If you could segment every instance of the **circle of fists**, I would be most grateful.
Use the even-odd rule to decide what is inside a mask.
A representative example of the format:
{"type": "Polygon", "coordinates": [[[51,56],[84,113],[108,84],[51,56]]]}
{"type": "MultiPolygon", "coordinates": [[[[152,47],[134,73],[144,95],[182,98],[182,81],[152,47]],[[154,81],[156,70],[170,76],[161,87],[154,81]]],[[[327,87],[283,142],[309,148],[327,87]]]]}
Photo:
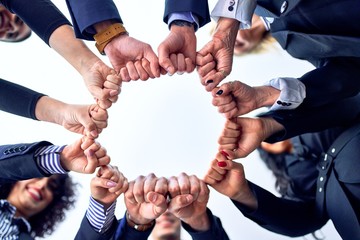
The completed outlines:
{"type": "Polygon", "coordinates": [[[205,183],[194,175],[188,175],[185,173],[181,173],[178,177],[173,176],[169,178],[159,177],[152,173],[146,176],[138,176],[135,180],[130,182],[128,190],[125,193],[125,203],[130,219],[138,224],[148,224],[158,217],[166,211],[169,211],[185,222],[189,222],[206,212],[206,207],[209,197],[209,189],[205,183]]]}

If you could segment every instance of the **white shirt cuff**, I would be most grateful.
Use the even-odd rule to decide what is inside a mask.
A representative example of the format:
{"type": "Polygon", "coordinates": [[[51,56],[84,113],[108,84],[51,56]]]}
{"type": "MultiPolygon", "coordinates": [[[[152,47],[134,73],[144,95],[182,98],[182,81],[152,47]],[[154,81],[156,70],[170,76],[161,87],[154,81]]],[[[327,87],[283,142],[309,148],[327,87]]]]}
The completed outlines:
{"type": "Polygon", "coordinates": [[[295,78],[274,78],[265,83],[264,85],[273,87],[280,90],[280,95],[278,99],[276,101],[270,108],[270,110],[289,110],[297,108],[303,101],[305,99],[306,95],[306,88],[304,84],[302,82],[295,78]]]}
{"type": "Polygon", "coordinates": [[[223,17],[230,18],[238,20],[240,23],[239,29],[249,29],[251,26],[251,22],[254,11],[256,7],[256,0],[218,0],[218,1],[211,13],[211,18],[217,22],[220,17],[223,17]]]}

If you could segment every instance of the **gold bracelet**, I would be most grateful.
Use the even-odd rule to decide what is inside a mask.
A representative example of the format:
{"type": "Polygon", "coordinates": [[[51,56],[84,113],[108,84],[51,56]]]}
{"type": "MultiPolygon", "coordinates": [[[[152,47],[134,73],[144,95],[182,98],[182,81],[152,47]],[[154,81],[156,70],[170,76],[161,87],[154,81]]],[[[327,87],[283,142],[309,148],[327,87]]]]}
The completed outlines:
{"type": "Polygon", "coordinates": [[[121,23],[116,23],[112,24],[107,28],[103,31],[94,35],[94,38],[96,42],[95,45],[100,53],[100,54],[105,55],[104,50],[105,46],[114,38],[122,34],[128,34],[128,33],[121,23]]]}
{"type": "Polygon", "coordinates": [[[131,220],[129,213],[126,210],[126,218],[128,226],[133,228],[139,231],[145,231],[152,227],[155,224],[155,220],[151,221],[150,223],[144,224],[138,224],[131,220]]]}

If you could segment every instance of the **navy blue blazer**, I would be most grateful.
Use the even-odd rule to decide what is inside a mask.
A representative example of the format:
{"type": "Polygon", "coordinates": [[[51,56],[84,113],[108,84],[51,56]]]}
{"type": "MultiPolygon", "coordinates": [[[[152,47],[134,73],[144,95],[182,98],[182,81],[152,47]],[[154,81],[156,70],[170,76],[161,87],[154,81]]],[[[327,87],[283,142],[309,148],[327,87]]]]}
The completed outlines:
{"type": "Polygon", "coordinates": [[[36,150],[40,148],[40,147],[52,145],[50,142],[42,141],[41,142],[29,143],[24,143],[8,145],[4,145],[0,146],[0,183],[16,181],[40,177],[48,177],[49,175],[42,171],[37,165],[34,157],[36,150]]]}
{"type": "MultiPolygon", "coordinates": [[[[123,23],[115,3],[111,0],[89,0],[85,1],[79,0],[66,0],[67,5],[71,16],[75,32],[77,37],[82,39],[93,40],[93,35],[96,33],[92,26],[95,23],[107,20],[114,20],[118,22],[123,23]]],[[[185,11],[191,12],[198,15],[200,27],[204,25],[210,21],[210,17],[207,0],[199,0],[195,1],[191,0],[166,0],[165,5],[164,20],[166,24],[169,13],[185,11]]]]}

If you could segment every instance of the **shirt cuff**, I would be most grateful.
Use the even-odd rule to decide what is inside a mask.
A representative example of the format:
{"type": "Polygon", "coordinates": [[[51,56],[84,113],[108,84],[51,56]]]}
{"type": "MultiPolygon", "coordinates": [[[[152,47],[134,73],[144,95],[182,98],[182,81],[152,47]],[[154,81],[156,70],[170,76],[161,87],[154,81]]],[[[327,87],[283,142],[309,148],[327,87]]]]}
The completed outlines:
{"type": "Polygon", "coordinates": [[[240,22],[239,29],[249,29],[251,26],[252,17],[254,13],[256,6],[256,0],[233,0],[229,1],[225,0],[219,0],[215,6],[211,13],[211,16],[214,21],[218,21],[219,18],[222,17],[230,18],[238,20],[240,22]]]}
{"type": "Polygon", "coordinates": [[[190,12],[180,12],[176,13],[172,13],[169,15],[168,22],[169,29],[171,24],[171,23],[176,20],[181,20],[196,24],[195,30],[196,32],[199,27],[199,22],[198,17],[190,12]]]}
{"type": "Polygon", "coordinates": [[[304,100],[306,96],[306,87],[302,82],[295,78],[275,78],[270,80],[263,85],[267,86],[271,86],[281,91],[279,97],[276,101],[270,108],[269,110],[273,111],[278,110],[289,110],[297,108],[304,100]]]}
{"type": "Polygon", "coordinates": [[[66,146],[58,146],[53,145],[49,146],[45,146],[38,149],[35,153],[35,157],[37,165],[46,173],[49,174],[63,174],[68,173],[62,167],[60,161],[60,154],[64,148],[66,146]]]}
{"type": "Polygon", "coordinates": [[[115,213],[116,201],[105,211],[104,206],[98,202],[92,197],[90,197],[89,204],[89,206],[86,213],[86,216],[90,224],[94,229],[96,231],[100,233],[106,232],[111,226],[115,217],[115,213]]]}

